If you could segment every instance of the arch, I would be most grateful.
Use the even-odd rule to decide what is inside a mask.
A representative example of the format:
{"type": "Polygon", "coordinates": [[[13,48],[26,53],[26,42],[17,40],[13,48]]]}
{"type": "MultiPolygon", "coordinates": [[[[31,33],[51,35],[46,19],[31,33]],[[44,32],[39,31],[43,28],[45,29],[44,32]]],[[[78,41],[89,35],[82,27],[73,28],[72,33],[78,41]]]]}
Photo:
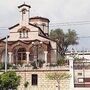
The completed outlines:
{"type": "Polygon", "coordinates": [[[25,14],[27,10],[28,9],[24,8],[22,10],[22,14],[25,14]]]}
{"type": "Polygon", "coordinates": [[[30,60],[30,61],[38,59],[36,60],[44,60],[44,50],[46,49],[47,45],[43,44],[45,43],[40,44],[40,41],[34,41],[35,44],[31,44],[28,46],[28,50],[30,53],[30,58],[29,56],[30,60]]]}
{"type": "Polygon", "coordinates": [[[39,46],[41,47],[33,46],[32,46],[29,51],[30,52],[29,59],[30,57],[30,61],[37,60],[44,60],[44,52],[43,47],[39,46]]]}
{"type": "Polygon", "coordinates": [[[27,50],[30,51],[30,49],[34,46],[31,44],[29,45],[27,50]]]}
{"type": "Polygon", "coordinates": [[[30,29],[25,26],[23,26],[19,29],[18,30],[20,37],[21,38],[28,38],[28,32],[30,32],[30,29]]]}
{"type": "Polygon", "coordinates": [[[16,47],[17,49],[21,47],[25,48],[27,50],[28,45],[27,45],[24,43],[20,41],[19,41],[15,43],[10,47],[10,51],[13,52],[13,51],[16,47]]]}
{"type": "Polygon", "coordinates": [[[19,30],[18,28],[18,32],[22,31],[20,32],[24,31],[28,32],[26,31],[30,32],[30,29],[25,26],[22,26],[19,30]]]}
{"type": "MultiPolygon", "coordinates": [[[[40,45],[40,41],[34,41],[35,43],[39,43],[38,45],[42,47],[45,52],[47,49],[47,44],[43,43],[41,44],[40,45]]],[[[27,49],[29,52],[30,50],[33,46],[36,46],[34,45],[33,45],[31,42],[27,49]]]]}
{"type": "Polygon", "coordinates": [[[13,55],[15,65],[16,64],[21,64],[25,62],[26,62],[26,49],[23,47],[18,47],[20,48],[15,48],[13,51],[13,55]]]}

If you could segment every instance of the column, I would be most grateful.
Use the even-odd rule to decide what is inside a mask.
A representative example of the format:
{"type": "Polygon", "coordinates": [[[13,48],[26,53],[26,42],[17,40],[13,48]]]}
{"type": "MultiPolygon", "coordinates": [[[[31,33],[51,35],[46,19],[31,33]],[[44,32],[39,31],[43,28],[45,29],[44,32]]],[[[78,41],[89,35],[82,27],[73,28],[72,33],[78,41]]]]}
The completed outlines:
{"type": "Polygon", "coordinates": [[[29,56],[30,52],[26,52],[26,54],[27,64],[29,64],[29,56]]]}
{"type": "Polygon", "coordinates": [[[44,60],[45,58],[45,64],[47,64],[47,57],[48,51],[44,51],[44,56],[45,54],[44,60]]]}
{"type": "Polygon", "coordinates": [[[74,90],[74,79],[73,66],[73,60],[74,60],[71,56],[69,59],[69,68],[71,77],[70,78],[70,90],[74,90]]]}
{"type": "Polygon", "coordinates": [[[54,62],[57,61],[57,50],[55,48],[54,53],[55,51],[54,62]]]}
{"type": "Polygon", "coordinates": [[[8,52],[9,56],[9,63],[12,63],[12,52],[8,52]]]}

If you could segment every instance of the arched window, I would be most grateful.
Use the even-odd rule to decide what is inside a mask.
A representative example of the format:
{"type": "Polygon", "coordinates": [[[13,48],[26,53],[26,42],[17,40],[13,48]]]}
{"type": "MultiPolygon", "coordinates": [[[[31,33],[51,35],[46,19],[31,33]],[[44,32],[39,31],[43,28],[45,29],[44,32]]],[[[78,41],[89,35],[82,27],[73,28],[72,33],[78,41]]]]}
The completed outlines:
{"type": "Polygon", "coordinates": [[[27,37],[25,35],[26,32],[24,28],[23,30],[23,35],[22,33],[23,37],[23,38],[27,37]]]}
{"type": "Polygon", "coordinates": [[[22,10],[22,14],[25,14],[27,10],[25,8],[23,9],[22,10]]]}
{"type": "Polygon", "coordinates": [[[28,31],[26,31],[26,36],[28,39],[28,31]]]}
{"type": "Polygon", "coordinates": [[[22,10],[22,20],[24,20],[24,15],[25,15],[27,10],[25,8],[23,9],[22,10]]]}
{"type": "Polygon", "coordinates": [[[18,58],[18,60],[26,60],[26,49],[24,48],[19,48],[17,52],[18,58]]]}
{"type": "Polygon", "coordinates": [[[44,30],[46,26],[46,24],[44,23],[42,23],[42,29],[44,30]]]}
{"type": "Polygon", "coordinates": [[[24,26],[18,30],[19,34],[19,37],[22,38],[28,38],[28,34],[30,31],[30,29],[24,26]]]}
{"type": "Polygon", "coordinates": [[[20,30],[19,35],[20,33],[20,39],[22,36],[22,34],[20,30]]]}

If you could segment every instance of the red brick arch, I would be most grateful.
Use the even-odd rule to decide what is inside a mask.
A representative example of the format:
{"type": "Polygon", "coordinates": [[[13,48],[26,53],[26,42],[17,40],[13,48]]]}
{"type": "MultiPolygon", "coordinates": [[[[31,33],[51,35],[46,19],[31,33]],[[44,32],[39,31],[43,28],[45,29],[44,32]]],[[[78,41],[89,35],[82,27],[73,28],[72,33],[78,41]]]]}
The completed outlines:
{"type": "MultiPolygon", "coordinates": [[[[43,43],[40,45],[38,45],[42,47],[41,48],[45,51],[47,51],[47,47],[49,47],[45,44],[43,43]]],[[[30,51],[30,50],[34,45],[32,43],[28,46],[27,50],[30,51]]]]}
{"type": "Polygon", "coordinates": [[[20,42],[16,42],[18,43],[14,43],[14,44],[10,46],[9,51],[11,51],[11,52],[15,49],[21,48],[21,47],[26,49],[27,52],[27,49],[28,45],[24,43],[20,42]]]}

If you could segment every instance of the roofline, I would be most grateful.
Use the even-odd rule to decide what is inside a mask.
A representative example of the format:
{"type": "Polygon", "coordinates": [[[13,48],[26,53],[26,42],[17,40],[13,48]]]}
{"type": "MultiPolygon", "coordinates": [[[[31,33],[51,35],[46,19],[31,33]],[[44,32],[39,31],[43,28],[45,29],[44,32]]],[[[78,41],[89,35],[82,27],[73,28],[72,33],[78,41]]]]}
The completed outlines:
{"type": "Polygon", "coordinates": [[[35,17],[28,18],[30,19],[28,20],[33,19],[43,19],[48,21],[49,22],[51,21],[47,18],[42,17],[38,16],[35,17]]]}
{"type": "MultiPolygon", "coordinates": [[[[11,45],[16,43],[19,42],[23,43],[27,45],[28,45],[32,42],[39,41],[40,42],[42,40],[36,39],[34,40],[26,40],[24,41],[29,41],[29,43],[27,43],[21,40],[14,41],[8,41],[8,43],[9,45],[9,42],[13,42],[12,43],[11,45]]],[[[42,41],[44,45],[45,43],[47,46],[47,43],[42,41]]]]}
{"type": "MultiPolygon", "coordinates": [[[[3,41],[7,38],[5,37],[3,38],[2,39],[1,37],[0,42],[4,42],[5,44],[5,41],[3,41]]],[[[9,38],[9,36],[6,37],[9,38]]]]}
{"type": "Polygon", "coordinates": [[[17,7],[20,8],[24,6],[28,6],[27,7],[31,8],[31,6],[24,3],[25,4],[23,4],[17,7]]]}
{"type": "MultiPolygon", "coordinates": [[[[31,25],[37,28],[46,36],[46,35],[42,30],[41,28],[33,24],[29,23],[29,25],[31,25]]],[[[19,23],[15,25],[7,29],[9,29],[9,30],[14,28],[15,27],[19,26],[20,24],[19,23]]]]}
{"type": "Polygon", "coordinates": [[[50,41],[57,42],[55,41],[50,38],[46,36],[38,35],[40,36],[47,39],[52,40],[50,41]]]}
{"type": "Polygon", "coordinates": [[[16,27],[20,25],[19,23],[13,26],[8,28],[9,29],[14,29],[12,28],[16,27]]]}
{"type": "Polygon", "coordinates": [[[37,28],[46,36],[46,35],[42,30],[41,28],[33,24],[29,23],[29,25],[31,25],[37,28]]]}
{"type": "MultiPolygon", "coordinates": [[[[42,30],[41,28],[33,24],[29,23],[29,25],[31,25],[37,28],[46,36],[46,35],[42,30]]],[[[19,26],[20,24],[19,23],[15,25],[7,29],[9,29],[9,30],[14,28],[15,27],[19,26]]]]}

